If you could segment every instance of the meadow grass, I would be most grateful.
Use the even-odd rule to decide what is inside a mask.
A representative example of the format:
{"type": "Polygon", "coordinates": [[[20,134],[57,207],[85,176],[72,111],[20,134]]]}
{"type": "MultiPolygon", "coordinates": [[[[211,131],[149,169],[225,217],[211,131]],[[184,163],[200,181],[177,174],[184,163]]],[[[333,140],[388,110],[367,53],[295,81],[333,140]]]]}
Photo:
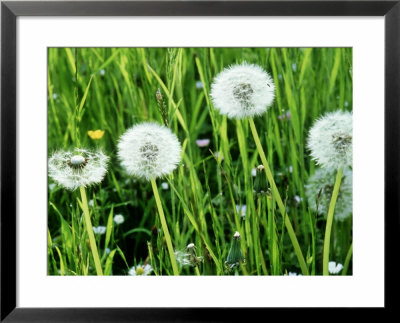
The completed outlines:
{"type": "MultiPolygon", "coordinates": [[[[161,207],[164,212],[173,248],[183,252],[190,243],[194,243],[200,261],[197,266],[179,266],[179,275],[283,275],[289,273],[319,275],[323,273],[323,252],[326,218],[311,211],[305,195],[305,184],[317,167],[310,157],[306,147],[308,131],[316,119],[329,111],[352,110],[352,48],[80,48],[49,48],[48,53],[48,154],[60,149],[70,150],[75,147],[101,148],[110,158],[107,175],[102,183],[86,189],[89,208],[82,210],[79,190],[70,193],[50,180],[48,216],[48,275],[96,275],[99,269],[92,256],[93,243],[85,225],[88,210],[93,226],[106,226],[105,235],[95,235],[103,275],[126,275],[132,266],[150,264],[155,275],[174,275],[174,270],[158,214],[161,207]],[[143,121],[152,121],[168,125],[182,143],[182,162],[171,175],[151,183],[128,176],[117,159],[117,144],[120,137],[128,128],[143,121]],[[274,103],[263,116],[254,118],[254,125],[246,119],[236,120],[220,115],[213,105],[210,96],[212,79],[227,66],[244,61],[259,65],[271,74],[276,86],[274,103]],[[281,199],[277,201],[274,192],[258,197],[253,191],[254,184],[253,169],[264,162],[258,146],[262,147],[281,199]],[[234,233],[239,231],[242,251],[245,259],[234,271],[225,265],[234,233]],[[102,138],[95,140],[88,136],[88,130],[105,130],[102,138]],[[296,238],[306,268],[302,268],[291,234],[296,238]],[[199,147],[195,140],[210,138],[209,146],[199,147]],[[113,221],[115,214],[122,214],[126,220],[120,225],[113,221]],[[259,143],[253,139],[253,127],[258,131],[259,143]],[[158,187],[159,199],[153,193],[158,187]],[[294,229],[288,232],[287,223],[294,229]],[[245,215],[240,214],[245,204],[245,215]],[[286,210],[287,218],[281,212],[286,210]]],[[[352,217],[342,221],[332,221],[329,260],[346,265],[341,274],[352,274],[352,217]]]]}

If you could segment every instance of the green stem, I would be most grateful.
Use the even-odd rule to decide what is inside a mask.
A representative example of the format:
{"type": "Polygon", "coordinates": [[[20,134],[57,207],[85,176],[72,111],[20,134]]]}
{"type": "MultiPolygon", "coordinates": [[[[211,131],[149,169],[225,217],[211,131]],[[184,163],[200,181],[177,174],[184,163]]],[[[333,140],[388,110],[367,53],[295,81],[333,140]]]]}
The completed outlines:
{"type": "Polygon", "coordinates": [[[81,186],[80,189],[81,196],[82,202],[81,206],[84,214],[85,222],[88,235],[93,258],[94,260],[97,275],[101,276],[104,274],[103,273],[99,256],[97,248],[96,241],[94,236],[93,229],[91,221],[90,216],[88,205],[85,188],[81,186]]]}
{"type": "Polygon", "coordinates": [[[338,170],[333,191],[332,196],[329,207],[326,226],[324,242],[323,253],[323,275],[329,275],[328,265],[329,263],[329,257],[330,245],[332,226],[336,202],[338,195],[342,177],[343,170],[342,168],[338,170]]]}
{"type": "Polygon", "coordinates": [[[349,249],[344,263],[344,267],[342,273],[342,275],[346,275],[347,273],[350,261],[350,260],[352,257],[353,248],[353,244],[352,243],[349,249]]]}
{"type": "Polygon", "coordinates": [[[169,254],[173,270],[175,276],[179,276],[179,273],[176,261],[174,254],[174,251],[168,229],[165,217],[163,210],[161,201],[156,183],[154,178],[151,178],[151,183],[156,202],[160,219],[160,220],[165,237],[169,254]]]}
{"type": "Polygon", "coordinates": [[[78,100],[79,102],[78,88],[79,84],[78,83],[78,48],[75,48],[74,53],[75,51],[75,81],[74,88],[75,108],[75,125],[74,123],[75,129],[75,139],[76,145],[74,145],[78,148],[80,148],[80,135],[79,130],[80,116],[78,116],[79,107],[78,100]]]}
{"type": "Polygon", "coordinates": [[[294,231],[291,223],[287,215],[286,210],[277,187],[270,169],[256,129],[253,118],[250,118],[249,121],[250,126],[255,143],[262,162],[265,169],[266,174],[269,184],[271,185],[272,193],[278,205],[280,211],[284,218],[284,222],[286,227],[293,246],[301,268],[303,275],[308,275],[309,273],[299,244],[294,231]]]}

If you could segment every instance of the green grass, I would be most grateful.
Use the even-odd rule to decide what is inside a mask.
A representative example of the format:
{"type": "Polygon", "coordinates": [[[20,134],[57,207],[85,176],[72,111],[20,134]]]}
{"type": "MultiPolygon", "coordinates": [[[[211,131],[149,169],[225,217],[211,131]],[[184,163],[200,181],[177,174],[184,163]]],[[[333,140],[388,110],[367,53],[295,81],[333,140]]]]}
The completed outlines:
{"type": "MultiPolygon", "coordinates": [[[[258,199],[253,192],[254,179],[250,171],[262,163],[248,120],[227,119],[215,110],[210,99],[210,89],[213,78],[225,67],[245,61],[260,65],[273,76],[276,87],[276,100],[263,116],[253,119],[269,166],[306,264],[309,275],[322,275],[323,247],[326,219],[311,212],[305,196],[304,184],[317,167],[309,156],[306,145],[308,131],[316,118],[331,110],[352,110],[352,50],[348,48],[146,48],[49,48],[48,55],[48,143],[49,155],[56,150],[77,147],[100,147],[111,159],[106,176],[102,184],[86,188],[87,198],[94,203],[88,208],[93,226],[107,226],[106,234],[95,236],[103,273],[107,275],[127,275],[129,268],[145,262],[151,264],[156,275],[173,275],[173,268],[160,221],[151,183],[128,177],[116,157],[118,138],[132,125],[149,120],[168,125],[178,137],[183,147],[181,164],[169,177],[156,180],[162,206],[174,249],[183,251],[190,242],[196,245],[196,255],[204,258],[198,267],[179,267],[180,275],[281,275],[291,272],[301,273],[301,267],[291,238],[274,194],[258,199]],[[235,231],[241,234],[241,246],[245,261],[234,271],[227,270],[225,264],[235,231]],[[99,140],[92,140],[88,135],[88,130],[104,129],[105,135],[99,140]],[[159,88],[167,111],[164,117],[160,111],[156,95],[159,88]],[[208,137],[211,141],[209,147],[199,148],[195,140],[208,137]],[[247,205],[244,220],[237,212],[236,205],[247,205]],[[112,219],[117,214],[122,214],[126,221],[118,226],[112,219]],[[161,182],[169,183],[168,191],[161,188],[161,182]],[[277,118],[289,112],[291,118],[277,118]],[[298,204],[296,196],[304,200],[298,204]],[[203,88],[195,87],[202,82],[203,88]]],[[[48,223],[48,275],[97,275],[81,206],[79,190],[71,192],[57,186],[49,192],[48,223]]],[[[333,221],[329,259],[346,265],[345,274],[352,275],[352,218],[342,222],[333,221]]]]}

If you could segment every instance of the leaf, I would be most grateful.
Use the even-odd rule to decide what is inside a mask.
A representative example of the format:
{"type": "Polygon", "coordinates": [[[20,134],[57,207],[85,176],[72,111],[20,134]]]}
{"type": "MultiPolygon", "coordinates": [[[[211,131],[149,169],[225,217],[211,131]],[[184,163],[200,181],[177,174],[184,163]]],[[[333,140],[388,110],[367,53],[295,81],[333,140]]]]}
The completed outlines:
{"type": "Polygon", "coordinates": [[[107,223],[106,234],[104,250],[105,249],[108,247],[112,231],[113,227],[113,205],[110,211],[107,223]]]}
{"type": "Polygon", "coordinates": [[[113,249],[115,250],[112,250],[107,258],[104,270],[104,275],[108,276],[111,275],[112,275],[112,271],[113,259],[115,254],[117,250],[118,249],[113,249]]]}

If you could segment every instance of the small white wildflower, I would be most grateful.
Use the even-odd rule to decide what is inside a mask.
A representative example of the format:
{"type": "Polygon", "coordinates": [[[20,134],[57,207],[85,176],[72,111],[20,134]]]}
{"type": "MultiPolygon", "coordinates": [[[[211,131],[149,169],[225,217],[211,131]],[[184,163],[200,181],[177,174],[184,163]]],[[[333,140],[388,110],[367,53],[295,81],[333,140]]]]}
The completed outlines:
{"type": "Polygon", "coordinates": [[[277,116],[278,120],[289,120],[291,116],[290,113],[290,111],[286,111],[285,113],[284,110],[282,115],[279,115],[277,116]]]}
{"type": "Polygon", "coordinates": [[[88,204],[91,208],[92,207],[94,206],[94,202],[92,198],[91,200],[89,200],[88,204]]]}
{"type": "Polygon", "coordinates": [[[54,190],[54,189],[56,185],[55,183],[52,183],[48,185],[50,191],[54,190]]]}
{"type": "MultiPolygon", "coordinates": [[[[319,168],[315,172],[308,180],[307,184],[305,185],[306,191],[306,195],[309,207],[315,212],[317,211],[317,202],[318,204],[318,213],[327,216],[335,182],[335,171],[323,168],[319,168]]],[[[353,189],[352,170],[348,168],[344,168],[343,175],[335,207],[335,219],[340,220],[344,220],[352,214],[353,198],[353,189]]]]}
{"type": "Polygon", "coordinates": [[[129,129],[122,135],[118,145],[119,150],[118,153],[121,163],[126,169],[129,175],[133,175],[139,178],[148,180],[170,174],[177,166],[181,158],[181,146],[176,135],[168,128],[155,123],[147,122],[136,125],[129,129]]]}
{"type": "Polygon", "coordinates": [[[55,181],[67,189],[74,190],[82,186],[84,187],[99,183],[102,181],[107,171],[106,166],[109,158],[100,150],[94,152],[84,149],[79,149],[77,148],[73,151],[59,151],[54,153],[48,160],[48,168],[49,176],[55,181]]]}
{"type": "Polygon", "coordinates": [[[153,270],[152,266],[148,264],[144,265],[145,266],[140,265],[134,266],[129,270],[128,274],[132,276],[146,276],[150,274],[153,270]]]}
{"type": "Polygon", "coordinates": [[[344,104],[345,107],[348,107],[349,105],[348,101],[345,101],[344,104]]]}
{"type": "Polygon", "coordinates": [[[102,77],[103,76],[105,75],[105,70],[103,69],[101,69],[99,73],[102,77]]]}
{"type": "Polygon", "coordinates": [[[162,181],[161,186],[163,190],[168,190],[169,188],[169,186],[167,182],[163,182],[162,181]]]}
{"type": "Polygon", "coordinates": [[[284,79],[283,78],[282,74],[278,74],[278,79],[280,80],[284,79]]]}
{"type": "Polygon", "coordinates": [[[329,168],[338,169],[343,167],[352,165],[352,155],[353,151],[352,144],[352,113],[348,112],[337,111],[325,115],[315,122],[309,133],[308,143],[308,147],[311,151],[311,155],[316,162],[324,167],[329,168]]]}
{"type": "Polygon", "coordinates": [[[56,100],[58,96],[57,93],[53,93],[52,97],[55,101],[56,100]]]}
{"type": "Polygon", "coordinates": [[[97,227],[93,227],[93,232],[96,234],[101,235],[105,234],[106,231],[106,227],[104,226],[99,226],[97,227]]]}
{"type": "Polygon", "coordinates": [[[328,270],[330,274],[337,274],[344,268],[342,264],[338,263],[337,265],[335,261],[334,263],[333,261],[328,263],[328,270]]]}
{"type": "Polygon", "coordinates": [[[236,210],[239,215],[240,216],[244,219],[246,215],[247,206],[245,205],[236,205],[236,210]]]}
{"type": "Polygon", "coordinates": [[[288,169],[289,173],[293,173],[293,167],[291,164],[288,169]]]}
{"type": "Polygon", "coordinates": [[[257,168],[253,168],[251,172],[251,174],[254,178],[257,174],[257,168]]]}
{"type": "Polygon", "coordinates": [[[248,117],[252,117],[263,114],[272,103],[274,99],[274,83],[270,75],[259,66],[245,62],[239,65],[234,65],[225,69],[215,77],[211,87],[211,96],[214,106],[221,114],[226,115],[230,118],[235,118],[240,119],[248,117]]]}
{"type": "Polygon", "coordinates": [[[113,221],[114,219],[114,222],[118,225],[123,223],[124,221],[125,220],[123,215],[119,214],[117,214],[116,216],[115,214],[113,221]]]}
{"type": "Polygon", "coordinates": [[[203,83],[200,81],[196,81],[196,88],[199,89],[203,89],[203,83]]]}
{"type": "Polygon", "coordinates": [[[297,65],[298,64],[294,63],[293,62],[292,67],[293,72],[296,72],[297,66],[297,65]]]}
{"type": "Polygon", "coordinates": [[[300,204],[301,201],[303,201],[303,198],[299,197],[301,196],[296,195],[294,198],[297,203],[300,204]]]}
{"type": "Polygon", "coordinates": [[[302,274],[298,274],[295,272],[290,272],[286,275],[289,276],[302,276],[302,274]]]}
{"type": "Polygon", "coordinates": [[[105,247],[104,252],[106,255],[110,254],[111,251],[110,248],[106,248],[105,247]]]}
{"type": "Polygon", "coordinates": [[[196,145],[199,147],[205,147],[209,145],[210,141],[210,139],[200,139],[196,140],[196,145]]]}
{"type": "Polygon", "coordinates": [[[214,155],[215,159],[217,159],[218,161],[219,157],[221,161],[224,160],[224,157],[222,153],[221,154],[220,156],[220,152],[215,152],[214,155]]]}

